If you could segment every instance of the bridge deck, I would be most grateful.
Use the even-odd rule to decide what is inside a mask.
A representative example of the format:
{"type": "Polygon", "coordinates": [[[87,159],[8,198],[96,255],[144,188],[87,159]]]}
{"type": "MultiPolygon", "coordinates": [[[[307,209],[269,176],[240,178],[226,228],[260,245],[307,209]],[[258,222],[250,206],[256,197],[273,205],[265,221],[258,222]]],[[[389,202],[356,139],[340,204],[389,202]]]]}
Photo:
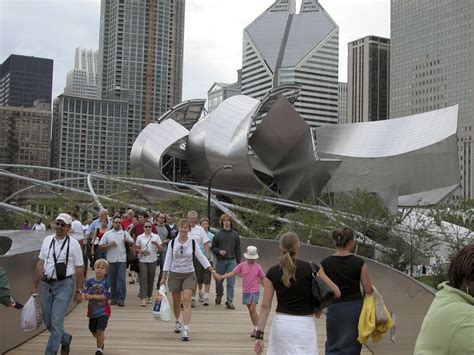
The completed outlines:
{"type": "MultiPolygon", "coordinates": [[[[152,316],[150,304],[145,308],[139,306],[138,291],[138,285],[127,285],[127,298],[125,307],[112,306],[112,312],[108,327],[106,331],[105,354],[154,354],[158,351],[163,354],[253,354],[253,339],[249,336],[252,329],[247,309],[240,301],[241,295],[241,285],[240,278],[236,279],[235,310],[227,310],[224,305],[218,306],[214,304],[214,282],[211,287],[211,303],[209,307],[204,307],[200,302],[192,311],[192,316],[190,328],[191,342],[182,342],[177,334],[173,332],[173,322],[163,322],[155,320],[152,316]]],[[[88,320],[86,316],[86,303],[84,302],[78,306],[66,317],[65,327],[73,336],[73,341],[71,347],[71,354],[91,354],[95,352],[95,341],[88,330],[88,320]]],[[[11,355],[22,355],[39,354],[44,351],[49,334],[50,333],[46,331],[6,354],[11,355]]],[[[318,345],[320,354],[324,354],[325,331],[325,321],[323,317],[316,321],[318,338],[318,345]]],[[[267,325],[266,337],[268,340],[272,320],[270,316],[267,325]]],[[[363,354],[370,354],[366,349],[363,354]]]]}

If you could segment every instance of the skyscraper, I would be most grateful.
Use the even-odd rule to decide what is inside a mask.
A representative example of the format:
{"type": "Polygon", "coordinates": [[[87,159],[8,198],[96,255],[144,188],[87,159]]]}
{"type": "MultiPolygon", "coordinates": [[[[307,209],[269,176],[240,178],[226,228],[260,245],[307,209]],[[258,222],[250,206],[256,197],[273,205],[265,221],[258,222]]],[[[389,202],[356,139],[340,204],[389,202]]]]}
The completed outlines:
{"type": "MultiPolygon", "coordinates": [[[[46,166],[50,166],[51,150],[50,140],[51,132],[51,122],[52,118],[51,105],[37,100],[32,107],[25,108],[21,107],[4,106],[0,107],[0,125],[2,129],[0,133],[0,163],[46,166]]],[[[30,183],[4,177],[0,177],[0,198],[4,198],[23,187],[30,185],[30,183]]],[[[49,180],[50,173],[46,170],[26,169],[22,169],[19,174],[45,181],[49,180]]]]}
{"type": "Polygon", "coordinates": [[[339,82],[339,87],[338,108],[338,124],[344,124],[348,123],[347,114],[347,83],[339,82]]]}
{"type": "Polygon", "coordinates": [[[459,122],[458,133],[462,191],[461,196],[466,199],[474,199],[474,145],[473,141],[474,107],[474,2],[470,0],[451,1],[447,0],[420,1],[414,0],[391,0],[391,54],[390,119],[459,104],[459,122]]]}
{"type": "Polygon", "coordinates": [[[374,36],[368,36],[363,38],[353,41],[348,44],[348,114],[348,123],[366,122],[389,119],[389,96],[390,68],[390,39],[374,36]]]}
{"type": "Polygon", "coordinates": [[[75,51],[75,62],[74,69],[68,72],[66,86],[64,90],[64,94],[77,97],[92,98],[98,98],[97,70],[98,64],[98,51],[89,50],[77,47],[75,51]]]}
{"type": "Polygon", "coordinates": [[[181,101],[182,95],[182,82],[185,0],[101,0],[100,41],[99,88],[102,99],[114,100],[119,99],[127,99],[134,107],[133,137],[127,141],[130,149],[134,139],[146,124],[157,119],[163,113],[181,101]]]}
{"type": "Polygon", "coordinates": [[[0,66],[0,106],[29,107],[33,107],[36,100],[42,100],[44,103],[51,104],[52,90],[53,60],[42,58],[11,54],[0,66]]]}
{"type": "Polygon", "coordinates": [[[328,124],[336,124],[338,120],[338,53],[339,31],[337,25],[323,8],[317,0],[303,0],[300,13],[296,14],[296,0],[277,0],[264,12],[245,28],[243,35],[242,76],[242,94],[256,98],[260,98],[273,88],[283,84],[296,84],[302,87],[301,93],[294,105],[297,111],[308,123],[312,127],[328,124]]]}

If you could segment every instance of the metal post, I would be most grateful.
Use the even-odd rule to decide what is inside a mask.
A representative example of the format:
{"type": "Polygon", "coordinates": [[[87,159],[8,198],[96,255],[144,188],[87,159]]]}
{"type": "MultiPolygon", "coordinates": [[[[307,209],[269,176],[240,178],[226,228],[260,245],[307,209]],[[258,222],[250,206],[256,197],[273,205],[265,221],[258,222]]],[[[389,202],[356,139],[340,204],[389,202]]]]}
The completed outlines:
{"type": "Polygon", "coordinates": [[[211,206],[210,207],[211,196],[211,189],[212,181],[218,172],[224,169],[227,170],[232,170],[232,166],[230,165],[224,165],[215,170],[211,177],[210,178],[208,183],[207,200],[207,219],[208,217],[210,223],[211,219],[210,212],[211,206]]]}

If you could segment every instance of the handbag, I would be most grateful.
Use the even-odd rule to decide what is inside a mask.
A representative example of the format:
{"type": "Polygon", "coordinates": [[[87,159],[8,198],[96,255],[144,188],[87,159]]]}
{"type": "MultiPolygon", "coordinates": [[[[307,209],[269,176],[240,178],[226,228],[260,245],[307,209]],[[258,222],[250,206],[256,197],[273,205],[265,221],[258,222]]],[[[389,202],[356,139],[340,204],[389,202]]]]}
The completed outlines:
{"type": "Polygon", "coordinates": [[[313,303],[315,311],[319,311],[325,308],[331,304],[334,300],[334,292],[318,275],[319,268],[314,262],[310,262],[311,267],[313,272],[312,273],[312,280],[311,287],[313,299],[313,303]]]}

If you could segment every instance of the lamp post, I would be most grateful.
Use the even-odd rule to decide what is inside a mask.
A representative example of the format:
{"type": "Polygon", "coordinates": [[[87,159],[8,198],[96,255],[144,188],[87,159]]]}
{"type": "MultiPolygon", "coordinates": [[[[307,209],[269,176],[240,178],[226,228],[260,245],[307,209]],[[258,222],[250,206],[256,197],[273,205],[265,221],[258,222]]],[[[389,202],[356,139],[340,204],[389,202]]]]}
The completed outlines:
{"type": "Polygon", "coordinates": [[[211,193],[211,187],[212,181],[218,172],[224,169],[227,170],[232,170],[232,165],[224,165],[215,170],[211,177],[210,178],[208,184],[207,204],[207,218],[209,219],[209,223],[211,219],[210,215],[211,203],[210,205],[211,193]]]}

